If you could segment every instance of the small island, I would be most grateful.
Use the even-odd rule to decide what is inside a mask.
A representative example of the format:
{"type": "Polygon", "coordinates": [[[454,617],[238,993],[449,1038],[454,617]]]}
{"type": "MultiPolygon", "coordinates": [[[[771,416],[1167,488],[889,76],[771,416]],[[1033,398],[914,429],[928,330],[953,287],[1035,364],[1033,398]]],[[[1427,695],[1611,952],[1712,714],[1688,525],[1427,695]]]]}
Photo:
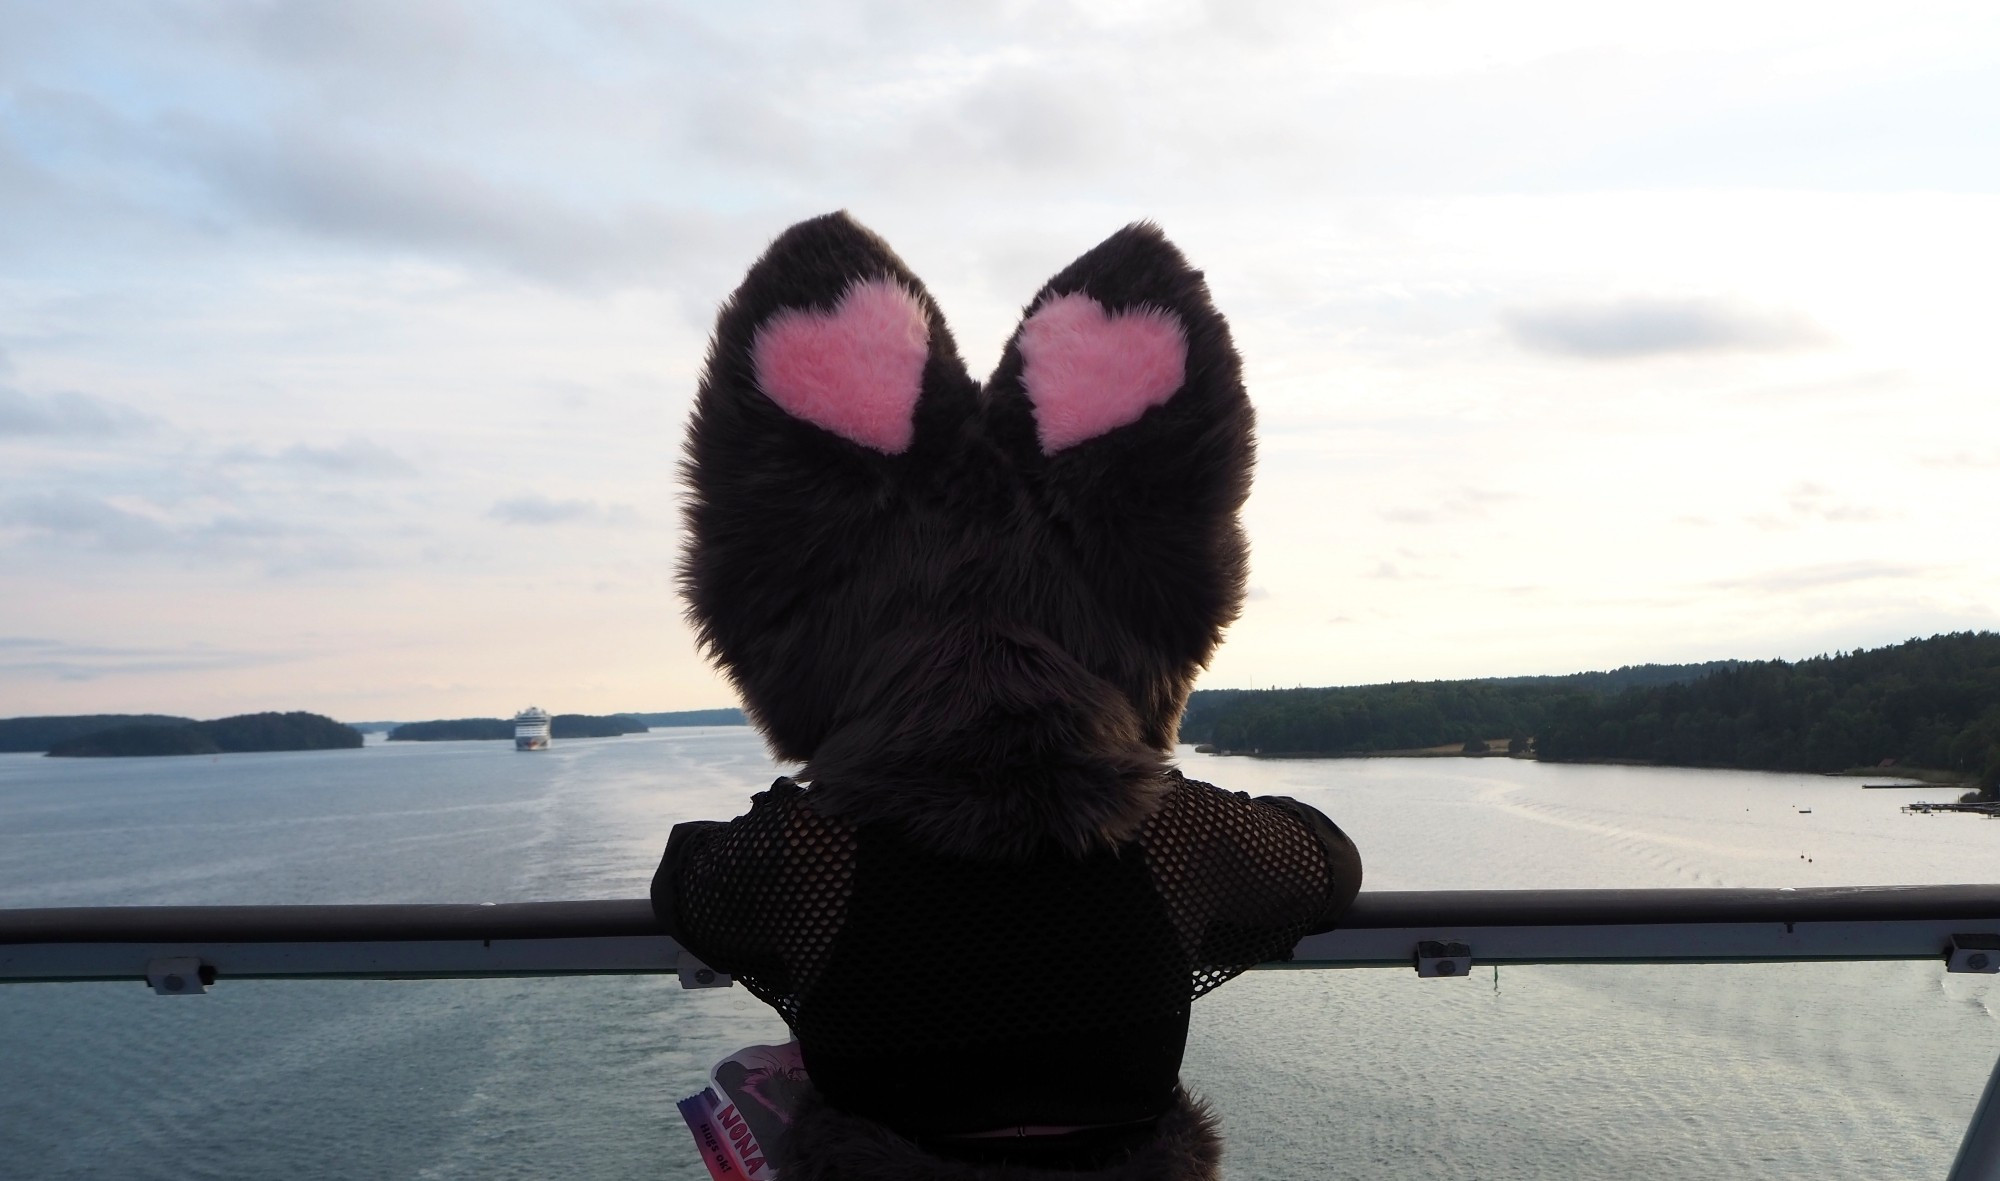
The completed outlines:
{"type": "Polygon", "coordinates": [[[170,715],[146,714],[99,714],[95,715],[35,716],[0,719],[0,753],[46,752],[53,746],[64,741],[117,728],[140,726],[186,726],[196,724],[194,719],[170,715]]]}
{"type": "Polygon", "coordinates": [[[739,707],[711,709],[646,713],[630,713],[621,716],[629,716],[652,727],[671,728],[682,727],[737,726],[749,725],[747,717],[739,707]]]}
{"type": "Polygon", "coordinates": [[[55,742],[46,750],[47,757],[136,757],[309,750],[356,749],[364,745],[361,732],[321,715],[295,710],[239,715],[210,721],[124,724],[89,732],[55,742]]]}
{"type": "Polygon", "coordinates": [[[572,714],[556,714],[550,720],[550,738],[557,739],[615,737],[627,734],[648,732],[649,728],[646,723],[628,715],[609,715],[603,716],[572,714]]]}
{"type": "MultiPolygon", "coordinates": [[[[489,718],[462,718],[456,719],[403,723],[390,730],[386,740],[391,742],[466,741],[512,740],[516,733],[516,722],[511,719],[489,718]]],[[[639,718],[628,714],[606,715],[557,714],[550,719],[550,738],[557,739],[612,737],[649,731],[649,725],[639,718]]]]}
{"type": "Polygon", "coordinates": [[[515,735],[515,724],[511,720],[496,718],[462,718],[400,723],[388,731],[386,742],[413,742],[512,739],[515,735]]]}

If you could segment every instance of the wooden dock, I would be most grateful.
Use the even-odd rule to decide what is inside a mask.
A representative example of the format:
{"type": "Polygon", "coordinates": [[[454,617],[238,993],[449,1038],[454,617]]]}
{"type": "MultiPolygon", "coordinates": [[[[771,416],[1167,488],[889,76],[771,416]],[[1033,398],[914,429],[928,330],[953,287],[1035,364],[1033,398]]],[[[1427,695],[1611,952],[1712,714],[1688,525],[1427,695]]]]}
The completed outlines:
{"type": "Polygon", "coordinates": [[[1903,806],[1902,811],[1909,813],[1965,812],[2000,817],[2000,801],[1996,801],[1933,803],[1920,801],[1903,806]]]}

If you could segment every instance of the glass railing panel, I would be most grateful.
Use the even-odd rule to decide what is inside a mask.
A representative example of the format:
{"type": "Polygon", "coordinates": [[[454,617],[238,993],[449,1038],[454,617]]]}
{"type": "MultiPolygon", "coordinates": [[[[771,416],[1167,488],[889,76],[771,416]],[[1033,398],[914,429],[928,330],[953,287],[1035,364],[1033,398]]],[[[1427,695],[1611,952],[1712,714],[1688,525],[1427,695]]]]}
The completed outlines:
{"type": "Polygon", "coordinates": [[[672,1102],[695,1089],[715,1059],[742,1045],[785,1036],[781,1022],[740,988],[685,992],[671,975],[546,979],[406,981],[224,981],[201,997],[161,998],[141,984],[20,985],[0,988],[0,1038],[6,1064],[0,1104],[0,1175],[37,1179],[177,1176],[300,1178],[705,1178],[672,1102]]]}
{"type": "MultiPolygon", "coordinates": [[[[2000,1047],[2000,977],[1946,974],[1932,963],[1504,967],[1441,981],[1394,969],[1250,973],[1197,1004],[1184,1079],[1222,1112],[1230,1178],[1380,1177],[1943,1178],[2000,1047]]],[[[0,1094],[0,1139],[19,1176],[142,1176],[168,1161],[196,1162],[214,1176],[704,1177],[671,1105],[730,1049],[784,1036],[772,1014],[741,989],[683,991],[671,975],[468,981],[223,981],[203,998],[157,998],[141,984],[25,985],[0,989],[10,1084],[0,1094]]]]}
{"type": "Polygon", "coordinates": [[[1561,966],[1477,968],[1468,979],[1420,981],[1396,971],[1255,973],[1197,1005],[1184,1078],[1225,1110],[1231,1177],[1375,1177],[1944,1178],[2000,1049],[2000,977],[1945,973],[1933,963],[1561,966]]]}

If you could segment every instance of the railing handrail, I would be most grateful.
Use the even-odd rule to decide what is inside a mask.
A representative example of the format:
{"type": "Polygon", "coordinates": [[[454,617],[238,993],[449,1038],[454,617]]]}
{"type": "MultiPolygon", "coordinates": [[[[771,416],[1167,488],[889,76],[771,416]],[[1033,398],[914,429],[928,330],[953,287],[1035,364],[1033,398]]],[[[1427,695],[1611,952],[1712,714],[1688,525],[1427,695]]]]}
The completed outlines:
{"type": "MultiPolygon", "coordinates": [[[[2000,970],[2000,884],[1759,889],[1377,891],[1361,894],[1336,929],[1302,938],[1287,961],[1267,966],[1318,968],[1412,965],[1462,974],[1472,964],[1786,962],[1945,958],[1956,971],[2000,970]]],[[[643,899],[490,904],[91,907],[0,910],[0,983],[135,978],[163,957],[199,961],[208,975],[235,978],[555,975],[679,971],[686,959],[643,899]]]]}
{"type": "Polygon", "coordinates": [[[0,945],[35,943],[211,942],[241,943],[583,938],[666,936],[646,899],[508,903],[460,903],[76,907],[0,910],[0,945]]]}
{"type": "MultiPolygon", "coordinates": [[[[136,906],[0,909],[0,945],[34,943],[219,942],[239,943],[582,938],[665,936],[646,899],[505,903],[136,906]]],[[[1360,895],[1339,923],[1339,930],[1695,924],[1845,923],[1953,919],[2000,919],[2000,883],[1821,887],[1404,891],[1368,891],[1360,895]]]]}

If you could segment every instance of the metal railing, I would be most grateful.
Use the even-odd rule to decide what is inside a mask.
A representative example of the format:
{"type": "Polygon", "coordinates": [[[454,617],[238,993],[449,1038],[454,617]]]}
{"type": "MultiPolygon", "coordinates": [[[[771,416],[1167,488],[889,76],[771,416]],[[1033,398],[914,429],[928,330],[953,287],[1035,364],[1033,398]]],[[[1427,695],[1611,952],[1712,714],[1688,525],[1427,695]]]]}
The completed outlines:
{"type": "MultiPolygon", "coordinates": [[[[2000,973],[2000,885],[1759,889],[1369,892],[1359,896],[1337,930],[1303,938],[1288,961],[1263,966],[1302,969],[1402,966],[1428,977],[1464,976],[1474,965],[1593,963],[1736,963],[1935,959],[1949,972],[2000,973]]],[[[725,986],[730,981],[685,951],[659,926],[647,901],[604,901],[492,904],[59,908],[0,911],[0,983],[144,980],[162,994],[197,994],[221,980],[311,978],[384,979],[546,976],[637,973],[677,974],[686,987],[725,986]]],[[[1996,1065],[1963,1138],[1949,1181],[2000,1181],[2000,1063],[1996,1065]]]]}

